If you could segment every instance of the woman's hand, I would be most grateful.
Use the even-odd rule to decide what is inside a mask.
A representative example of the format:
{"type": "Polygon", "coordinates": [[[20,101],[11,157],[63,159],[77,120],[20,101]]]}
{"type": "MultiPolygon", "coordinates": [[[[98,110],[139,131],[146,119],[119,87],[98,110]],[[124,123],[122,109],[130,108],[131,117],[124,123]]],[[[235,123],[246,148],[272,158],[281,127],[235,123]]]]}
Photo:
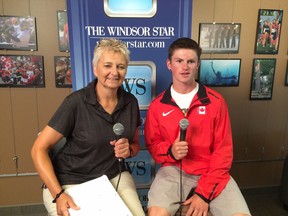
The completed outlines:
{"type": "Polygon", "coordinates": [[[60,215],[64,216],[68,216],[70,215],[68,209],[70,208],[74,210],[79,210],[80,208],[74,202],[72,198],[68,194],[64,192],[65,193],[62,193],[60,197],[56,200],[57,214],[60,215]]]}
{"type": "Polygon", "coordinates": [[[118,158],[126,158],[130,157],[130,152],[128,139],[126,138],[119,138],[121,139],[111,141],[110,144],[113,145],[114,145],[115,157],[118,158]]]}

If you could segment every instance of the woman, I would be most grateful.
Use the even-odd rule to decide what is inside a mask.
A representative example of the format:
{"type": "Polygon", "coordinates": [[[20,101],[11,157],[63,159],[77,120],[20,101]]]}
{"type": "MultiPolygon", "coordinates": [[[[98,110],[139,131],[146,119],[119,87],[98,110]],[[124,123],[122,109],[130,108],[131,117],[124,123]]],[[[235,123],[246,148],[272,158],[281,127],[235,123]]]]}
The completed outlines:
{"type": "MultiPolygon", "coordinates": [[[[96,79],[89,84],[84,88],[73,93],[66,98],[36,140],[32,148],[31,155],[36,168],[45,185],[43,191],[43,199],[49,215],[69,215],[68,209],[71,208],[77,210],[79,208],[69,195],[65,193],[65,189],[74,185],[82,183],[104,175],[108,177],[113,186],[117,188],[120,196],[129,208],[133,215],[144,215],[131,174],[128,172],[123,163],[121,169],[122,173],[120,182],[118,189],[119,166],[119,157],[123,159],[137,155],[140,147],[137,127],[140,125],[140,117],[137,99],[131,94],[123,90],[122,86],[128,67],[130,53],[125,44],[120,41],[113,39],[102,39],[95,48],[93,62],[93,69],[96,79]],[[51,160],[49,156],[49,150],[65,136],[67,140],[64,146],[55,157],[51,160]],[[124,131],[121,138],[117,140],[112,127],[117,123],[121,123],[124,127],[124,131]]],[[[97,199],[94,204],[97,205],[97,199]]]]}

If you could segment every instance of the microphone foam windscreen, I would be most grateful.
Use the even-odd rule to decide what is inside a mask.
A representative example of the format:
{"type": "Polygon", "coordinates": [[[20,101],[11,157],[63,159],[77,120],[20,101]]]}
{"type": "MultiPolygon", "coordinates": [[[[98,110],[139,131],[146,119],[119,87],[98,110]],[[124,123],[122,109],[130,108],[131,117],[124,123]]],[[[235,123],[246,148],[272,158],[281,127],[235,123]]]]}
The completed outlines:
{"type": "Polygon", "coordinates": [[[189,121],[185,118],[184,118],[180,120],[179,125],[182,130],[186,130],[189,125],[189,121]]]}
{"type": "Polygon", "coordinates": [[[122,134],[124,130],[124,126],[120,123],[116,123],[113,127],[113,132],[117,135],[122,135],[122,134]]]}

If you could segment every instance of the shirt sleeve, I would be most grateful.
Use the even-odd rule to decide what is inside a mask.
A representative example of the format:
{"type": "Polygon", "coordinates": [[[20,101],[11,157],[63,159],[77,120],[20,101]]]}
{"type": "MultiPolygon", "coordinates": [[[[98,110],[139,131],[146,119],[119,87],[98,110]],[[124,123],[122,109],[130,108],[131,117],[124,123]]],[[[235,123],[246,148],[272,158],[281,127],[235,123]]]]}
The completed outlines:
{"type": "Polygon", "coordinates": [[[172,144],[164,140],[164,139],[161,135],[159,127],[158,119],[157,115],[158,114],[153,111],[158,108],[153,104],[151,104],[148,110],[146,117],[145,125],[144,129],[145,133],[145,141],[147,150],[149,151],[156,163],[174,163],[175,161],[168,152],[169,148],[172,144]]]}
{"type": "Polygon", "coordinates": [[[75,123],[75,113],[72,108],[71,103],[70,104],[68,98],[65,98],[61,105],[59,107],[54,114],[50,120],[49,119],[48,125],[57,131],[62,134],[66,137],[70,134],[72,133],[75,123]]]}

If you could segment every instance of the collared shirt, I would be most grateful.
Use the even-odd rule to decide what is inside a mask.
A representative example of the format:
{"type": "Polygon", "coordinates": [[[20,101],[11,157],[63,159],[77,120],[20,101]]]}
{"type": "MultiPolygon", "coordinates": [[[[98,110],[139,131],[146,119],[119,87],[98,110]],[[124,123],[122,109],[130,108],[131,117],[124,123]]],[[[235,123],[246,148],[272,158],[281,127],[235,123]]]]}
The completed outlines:
{"type": "MultiPolygon", "coordinates": [[[[140,124],[140,116],[138,102],[134,95],[125,91],[122,87],[118,89],[118,103],[112,114],[106,112],[97,100],[95,88],[97,82],[97,78],[86,87],[77,91],[66,97],[64,101],[50,120],[48,125],[65,136],[68,141],[53,160],[53,166],[57,177],[61,185],[66,184],[78,184],[101,176],[105,174],[110,179],[119,174],[119,167],[117,159],[115,158],[114,147],[109,142],[116,139],[113,129],[114,123],[121,123],[124,127],[123,137],[127,138],[132,144],[136,129],[140,124]]],[[[122,171],[127,170],[123,166],[122,171]]]]}

